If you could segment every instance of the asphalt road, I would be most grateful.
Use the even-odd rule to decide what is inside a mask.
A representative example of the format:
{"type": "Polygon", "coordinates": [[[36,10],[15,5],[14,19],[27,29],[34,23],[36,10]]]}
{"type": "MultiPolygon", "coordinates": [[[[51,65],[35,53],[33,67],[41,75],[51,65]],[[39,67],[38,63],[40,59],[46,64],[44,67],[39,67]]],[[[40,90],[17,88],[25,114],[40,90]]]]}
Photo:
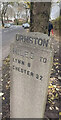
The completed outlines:
{"type": "Polygon", "coordinates": [[[23,27],[21,26],[14,25],[9,28],[6,28],[0,29],[0,68],[2,64],[2,60],[9,54],[10,50],[10,45],[15,39],[16,33],[24,32],[25,31],[23,27]]]}
{"type": "MultiPolygon", "coordinates": [[[[2,64],[2,60],[6,57],[7,57],[10,52],[10,47],[11,43],[15,41],[16,33],[20,33],[25,31],[23,27],[22,29],[22,26],[18,26],[14,25],[9,28],[0,28],[0,79],[2,75],[2,69],[1,71],[2,64]]],[[[0,81],[0,120],[1,120],[2,110],[2,103],[1,96],[2,88],[1,83],[2,85],[1,79],[0,81]]]]}
{"type": "Polygon", "coordinates": [[[2,59],[3,59],[9,54],[10,50],[10,45],[15,39],[16,33],[19,33],[24,31],[25,30],[21,27],[23,26],[18,26],[14,25],[9,28],[6,28],[2,29],[2,59]]]}

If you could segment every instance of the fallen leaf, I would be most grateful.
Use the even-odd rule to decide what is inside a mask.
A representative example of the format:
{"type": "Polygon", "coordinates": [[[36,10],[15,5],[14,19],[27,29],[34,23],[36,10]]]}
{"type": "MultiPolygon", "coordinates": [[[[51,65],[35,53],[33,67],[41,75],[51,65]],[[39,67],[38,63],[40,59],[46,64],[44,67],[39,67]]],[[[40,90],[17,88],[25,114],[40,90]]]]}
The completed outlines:
{"type": "Polygon", "coordinates": [[[5,94],[1,92],[0,95],[0,97],[4,95],[5,94]]]}
{"type": "Polygon", "coordinates": [[[53,85],[54,88],[56,88],[56,85],[53,85]]]}
{"type": "Polygon", "coordinates": [[[3,114],[1,113],[0,113],[1,116],[3,114]]]}
{"type": "Polygon", "coordinates": [[[57,108],[55,109],[59,111],[59,108],[58,107],[54,107],[57,108]]]}
{"type": "Polygon", "coordinates": [[[61,112],[59,112],[60,117],[61,116],[61,112]]]}
{"type": "Polygon", "coordinates": [[[56,88],[57,91],[60,91],[58,90],[60,89],[56,88]]]}
{"type": "Polygon", "coordinates": [[[4,100],[5,100],[5,97],[1,98],[4,100]]]}
{"type": "Polygon", "coordinates": [[[1,83],[3,80],[4,79],[1,79],[1,83]]]}

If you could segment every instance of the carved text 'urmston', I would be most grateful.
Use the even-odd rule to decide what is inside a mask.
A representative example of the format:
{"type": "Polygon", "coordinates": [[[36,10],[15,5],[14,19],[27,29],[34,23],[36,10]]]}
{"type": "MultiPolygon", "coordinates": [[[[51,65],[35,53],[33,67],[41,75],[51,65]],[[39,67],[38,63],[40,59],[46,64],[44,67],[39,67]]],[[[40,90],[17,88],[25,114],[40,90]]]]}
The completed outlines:
{"type": "Polygon", "coordinates": [[[49,39],[45,40],[47,39],[37,38],[33,38],[28,36],[18,35],[17,33],[16,37],[16,41],[20,41],[22,43],[23,42],[24,43],[28,43],[37,45],[45,47],[48,47],[49,39]]]}

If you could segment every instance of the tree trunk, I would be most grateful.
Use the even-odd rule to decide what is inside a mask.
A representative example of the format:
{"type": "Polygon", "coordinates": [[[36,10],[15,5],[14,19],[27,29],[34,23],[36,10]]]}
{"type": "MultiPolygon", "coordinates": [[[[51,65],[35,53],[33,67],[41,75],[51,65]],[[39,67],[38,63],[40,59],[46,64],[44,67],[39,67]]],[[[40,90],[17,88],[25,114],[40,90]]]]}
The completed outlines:
{"type": "Polygon", "coordinates": [[[26,10],[26,22],[28,22],[27,13],[27,7],[26,10]]]}
{"type": "Polygon", "coordinates": [[[60,17],[61,15],[61,8],[60,10],[60,17]]]}
{"type": "Polygon", "coordinates": [[[4,27],[4,25],[3,14],[1,15],[2,27],[4,27]]]}
{"type": "Polygon", "coordinates": [[[30,31],[33,32],[40,32],[47,33],[47,28],[50,15],[50,11],[51,3],[49,2],[34,2],[32,3],[31,1],[30,14],[30,31]]]}
{"type": "Polygon", "coordinates": [[[8,21],[8,15],[7,17],[7,23],[8,21]]]}

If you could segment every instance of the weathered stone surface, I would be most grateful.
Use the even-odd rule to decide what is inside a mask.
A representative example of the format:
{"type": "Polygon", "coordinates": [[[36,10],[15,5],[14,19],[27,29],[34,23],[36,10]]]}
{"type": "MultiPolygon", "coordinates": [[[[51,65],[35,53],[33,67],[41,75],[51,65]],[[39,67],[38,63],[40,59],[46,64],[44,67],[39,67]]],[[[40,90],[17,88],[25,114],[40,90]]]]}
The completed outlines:
{"type": "MultiPolygon", "coordinates": [[[[47,93],[49,79],[51,67],[52,61],[52,52],[48,46],[49,46],[49,41],[46,47],[46,42],[48,37],[45,35],[38,33],[30,33],[27,35],[27,38],[23,37],[26,35],[25,34],[21,35],[23,36],[19,35],[18,36],[15,43],[12,44],[11,49],[11,85],[10,102],[10,109],[11,113],[10,113],[12,118],[43,118],[45,108],[47,93]],[[29,34],[31,38],[38,38],[37,41],[38,44],[38,40],[42,40],[42,44],[40,43],[42,45],[37,44],[38,45],[31,43],[33,42],[28,42],[29,40],[29,34]],[[44,38],[45,40],[44,45],[43,42],[44,38]],[[35,34],[35,36],[33,35],[35,34]],[[26,42],[25,40],[26,38],[26,42]],[[38,37],[39,36],[41,37],[38,37]]],[[[31,39],[31,41],[36,41],[33,39],[31,39]]]]}
{"type": "Polygon", "coordinates": [[[51,38],[47,36],[49,35],[37,32],[30,32],[26,33],[28,32],[24,33],[18,34],[16,36],[16,42],[20,42],[17,44],[26,44],[31,46],[34,45],[34,47],[39,47],[43,49],[47,48],[47,49],[51,48],[51,38]]]}

